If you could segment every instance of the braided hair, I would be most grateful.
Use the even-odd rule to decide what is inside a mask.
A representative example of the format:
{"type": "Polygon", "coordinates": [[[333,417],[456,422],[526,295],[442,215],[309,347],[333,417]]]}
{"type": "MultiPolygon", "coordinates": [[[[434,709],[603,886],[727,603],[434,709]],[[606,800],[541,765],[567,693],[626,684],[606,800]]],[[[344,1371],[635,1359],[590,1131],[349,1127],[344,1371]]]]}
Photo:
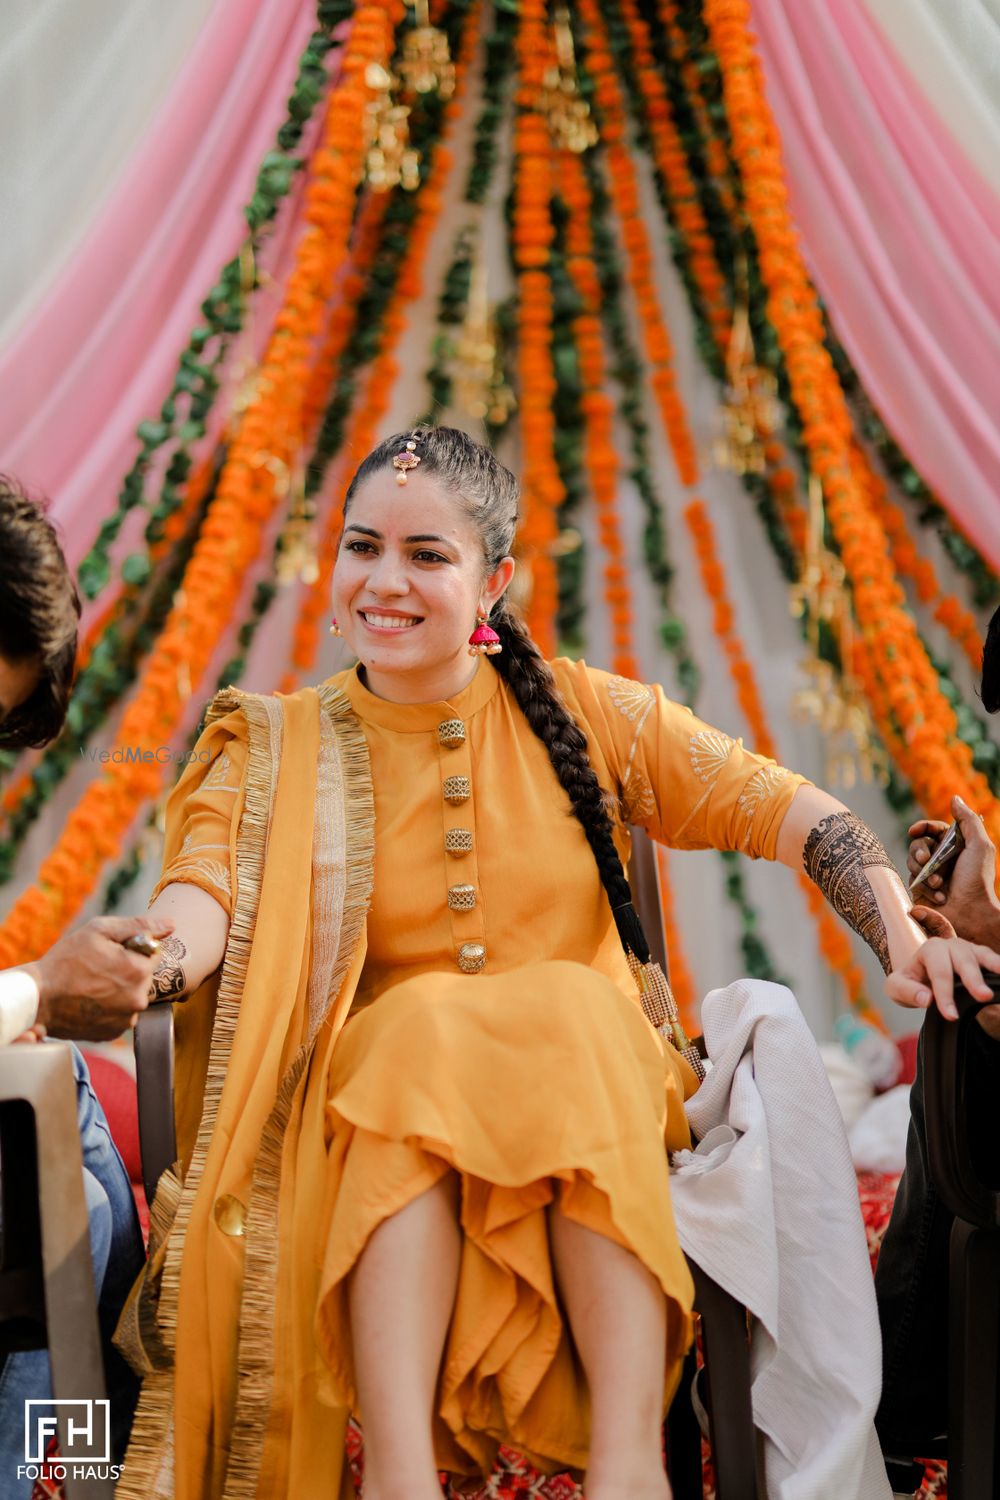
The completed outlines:
{"type": "MultiPolygon", "coordinates": [[[[631,901],[631,890],[613,838],[612,796],[602,788],[588,756],[586,738],[559,691],[553,673],[506,593],[493,607],[488,622],[499,636],[504,651],[486,658],[507,683],[530,726],[547,749],[552,766],[591,847],[624,947],[644,963],[649,959],[649,949],[631,901]]],[[[368,476],[392,465],[392,459],[415,438],[422,472],[435,475],[460,502],[479,533],[483,547],[486,577],[493,573],[503,559],[512,552],[518,520],[519,486],[514,476],[490,450],[461,431],[446,427],[422,427],[386,438],[361,463],[346,494],[345,515],[355,493],[368,476]]]]}

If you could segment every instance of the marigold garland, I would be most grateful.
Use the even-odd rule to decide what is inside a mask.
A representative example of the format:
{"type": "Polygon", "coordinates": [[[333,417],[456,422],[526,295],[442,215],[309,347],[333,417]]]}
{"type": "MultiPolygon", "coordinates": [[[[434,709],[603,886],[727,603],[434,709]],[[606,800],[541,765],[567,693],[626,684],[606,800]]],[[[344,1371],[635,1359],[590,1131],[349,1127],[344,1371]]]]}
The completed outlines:
{"type": "Polygon", "coordinates": [[[844,395],[824,341],[824,326],[818,300],[802,259],[788,208],[780,144],[767,101],[752,34],[748,0],[705,0],[704,17],[720,64],[733,153],[742,177],[747,215],[757,241],[760,271],[768,293],[768,312],[784,354],[791,392],[802,423],[802,438],[812,469],[823,483],[827,515],[851,584],[857,618],[872,644],[882,690],[890,704],[908,752],[903,768],[919,800],[932,816],[948,817],[951,794],[957,791],[985,818],[994,835],[1000,834],[1000,809],[984,777],[971,766],[971,751],[958,737],[954,712],[943,695],[893,569],[885,531],[852,465],[852,424],[844,395]]]}
{"type": "MultiPolygon", "coordinates": [[[[775,759],[779,758],[752,667],[733,627],[734,613],[726,588],[723,569],[716,548],[714,530],[704,502],[695,500],[686,508],[685,515],[693,535],[703,584],[714,605],[713,627],[723,647],[741,706],[750,728],[754,748],[775,759]]],[[[820,950],[830,966],[842,980],[852,1006],[868,1015],[873,1022],[884,1029],[884,1024],[867,997],[864,974],[856,962],[846,929],[833,915],[818,889],[803,871],[797,877],[818,928],[820,950]]]]}
{"type": "Polygon", "coordinates": [[[609,393],[601,323],[601,290],[591,231],[591,195],[581,157],[570,150],[560,154],[559,191],[570,212],[566,232],[566,267],[582,306],[572,323],[582,386],[580,404],[585,422],[585,462],[588,482],[595,505],[601,546],[607,558],[603,568],[604,594],[610,613],[612,633],[612,670],[623,677],[638,678],[640,673],[634,645],[632,597],[628,582],[627,554],[617,507],[620,466],[614,442],[615,403],[609,393]]]}
{"type": "Polygon", "coordinates": [[[366,147],[365,108],[371,93],[365,74],[371,63],[387,64],[393,46],[393,29],[403,10],[399,0],[377,0],[359,9],[345,45],[341,80],[331,95],[321,144],[310,162],[310,180],[305,197],[305,230],[301,238],[283,304],[261,364],[256,394],[240,421],[206,522],[185,576],[183,589],[120,725],[119,741],[151,757],[113,766],[87,788],[56,845],[41,866],[38,883],[22,893],[0,930],[0,966],[13,965],[46,950],[87,898],[105,861],[113,856],[140,803],[157,795],[164,776],[154,752],[174,734],[186,704],[227,624],[247,570],[259,549],[262,529],[276,506],[276,495],[263,459],[271,455],[288,458],[299,436],[301,391],[324,307],[346,252],[366,147]]]}
{"type": "MultiPolygon", "coordinates": [[[[302,675],[312,668],[319,648],[323,620],[329,608],[331,582],[343,521],[344,502],[355,464],[375,445],[379,425],[385,415],[399,369],[394,354],[406,326],[406,309],[420,298],[426,249],[443,207],[443,189],[453,160],[444,143],[434,147],[429,173],[420,190],[420,209],[384,320],[381,348],[371,364],[365,386],[355,406],[344,450],[347,460],[327,512],[318,550],[319,577],[304,595],[294,632],[291,656],[293,666],[283,677],[278,690],[285,693],[295,691],[302,675]]],[[[445,136],[461,114],[467,73],[476,45],[481,6],[474,3],[465,22],[459,54],[455,62],[455,90],[444,111],[445,136]]]]}
{"type": "MultiPolygon", "coordinates": [[[[629,280],[637,294],[647,350],[659,366],[658,402],[680,479],[689,491],[699,482],[696,448],[673,372],[671,344],[651,275],[651,254],[648,233],[638,213],[638,189],[634,164],[622,142],[626,140],[625,107],[596,0],[578,0],[578,12],[585,25],[588,62],[602,116],[602,140],[613,143],[608,150],[610,185],[623,225],[623,234],[630,267],[629,280]]],[[[714,534],[704,501],[692,497],[683,514],[692,535],[705,589],[713,601],[713,626],[723,646],[731,676],[756,749],[778,760],[753,670],[734,628],[734,612],[726,590],[724,573],[714,546],[714,534]]],[[[821,951],[842,979],[853,1006],[867,1008],[861,971],[855,962],[848,935],[820,898],[814,903],[812,885],[803,874],[800,879],[819,928],[821,951]]]]}
{"type": "Polygon", "coordinates": [[[558,607],[558,571],[551,548],[558,536],[557,512],[566,496],[555,454],[552,406],[556,385],[552,362],[552,291],[547,269],[554,233],[549,206],[554,185],[553,150],[548,125],[539,108],[546,70],[553,55],[553,42],[547,25],[545,0],[520,0],[516,41],[518,79],[514,133],[515,153],[512,244],[518,291],[518,368],[522,443],[522,522],[518,539],[532,584],[526,611],[527,623],[544,656],[553,656],[556,648],[555,625],[558,607]]]}

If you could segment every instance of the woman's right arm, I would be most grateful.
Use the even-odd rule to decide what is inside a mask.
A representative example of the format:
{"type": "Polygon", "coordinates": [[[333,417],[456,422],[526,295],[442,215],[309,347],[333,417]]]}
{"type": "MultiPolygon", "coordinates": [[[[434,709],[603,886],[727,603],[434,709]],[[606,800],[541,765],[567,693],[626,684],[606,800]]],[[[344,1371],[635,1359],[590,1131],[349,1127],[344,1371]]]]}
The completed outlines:
{"type": "Polygon", "coordinates": [[[156,897],[149,909],[149,916],[168,919],[174,926],[173,934],[162,940],[150,987],[150,999],[153,1003],[180,999],[196,990],[222,963],[228,938],[229,916],[224,907],[203,889],[190,883],[175,882],[166,886],[156,897]]]}

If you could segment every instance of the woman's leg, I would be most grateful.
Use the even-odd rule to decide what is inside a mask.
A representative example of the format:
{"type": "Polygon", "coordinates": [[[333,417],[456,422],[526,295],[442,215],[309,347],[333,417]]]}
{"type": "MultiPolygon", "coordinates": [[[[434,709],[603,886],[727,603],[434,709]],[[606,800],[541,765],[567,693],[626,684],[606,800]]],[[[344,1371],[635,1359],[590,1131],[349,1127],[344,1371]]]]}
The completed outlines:
{"type": "Polygon", "coordinates": [[[587,1500],[669,1500],[671,1492],[662,1461],[662,1427],[666,1356],[666,1300],[661,1286],[635,1255],[604,1236],[573,1221],[554,1208],[548,1213],[555,1271],[574,1339],[589,1382],[592,1410],[591,1443],[586,1482],[587,1500]]]}
{"type": "Polygon", "coordinates": [[[365,1439],[365,1500],[429,1500],[440,1495],[432,1438],[432,1413],[442,1355],[456,1293],[462,1238],[458,1221],[458,1177],[451,1171],[436,1184],[383,1223],[371,1235],[351,1275],[348,1294],[359,1408],[365,1439]]]}

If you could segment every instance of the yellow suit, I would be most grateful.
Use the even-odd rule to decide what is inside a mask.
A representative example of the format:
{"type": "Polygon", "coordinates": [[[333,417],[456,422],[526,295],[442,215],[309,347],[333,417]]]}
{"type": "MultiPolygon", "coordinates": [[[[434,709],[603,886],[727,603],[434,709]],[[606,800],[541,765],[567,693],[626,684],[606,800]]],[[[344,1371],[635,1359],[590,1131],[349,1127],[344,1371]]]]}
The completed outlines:
{"type": "MultiPolygon", "coordinates": [[[[671,1219],[666,1151],[687,1142],[682,1104],[693,1078],[644,1020],[591,851],[541,744],[490,663],[482,660],[470,685],[448,703],[398,705],[374,696],[355,669],[292,699],[249,699],[205,731],[212,766],[193,766],[175,792],[163,880],[198,883],[234,914],[220,994],[232,992],[229,1012],[208,985],[181,1013],[177,1125],[188,1175],[166,1257],[159,1327],[177,1367],[148,1378],[123,1494],[184,1497],[314,1494],[322,1472],[336,1497],[343,1412],[355,1399],[344,1281],[373,1228],[453,1167],[463,1177],[463,1262],[439,1390],[434,1436],[440,1465],[460,1474],[488,1470],[499,1442],[513,1443],[544,1468],[585,1465],[590,1427],[586,1387],[555,1297],[544,1218],[548,1203],[633,1250],[659,1280],[669,1303],[668,1400],[688,1338],[692,1286],[671,1219]],[[164,1413],[172,1404],[177,1425],[175,1481],[166,1476],[164,1413]]],[[[615,840],[627,861],[629,821],[676,848],[729,847],[772,859],[779,825],[801,779],[750,753],[652,688],[561,659],[552,666],[569,709],[586,733],[592,766],[623,809],[615,840]]]]}

